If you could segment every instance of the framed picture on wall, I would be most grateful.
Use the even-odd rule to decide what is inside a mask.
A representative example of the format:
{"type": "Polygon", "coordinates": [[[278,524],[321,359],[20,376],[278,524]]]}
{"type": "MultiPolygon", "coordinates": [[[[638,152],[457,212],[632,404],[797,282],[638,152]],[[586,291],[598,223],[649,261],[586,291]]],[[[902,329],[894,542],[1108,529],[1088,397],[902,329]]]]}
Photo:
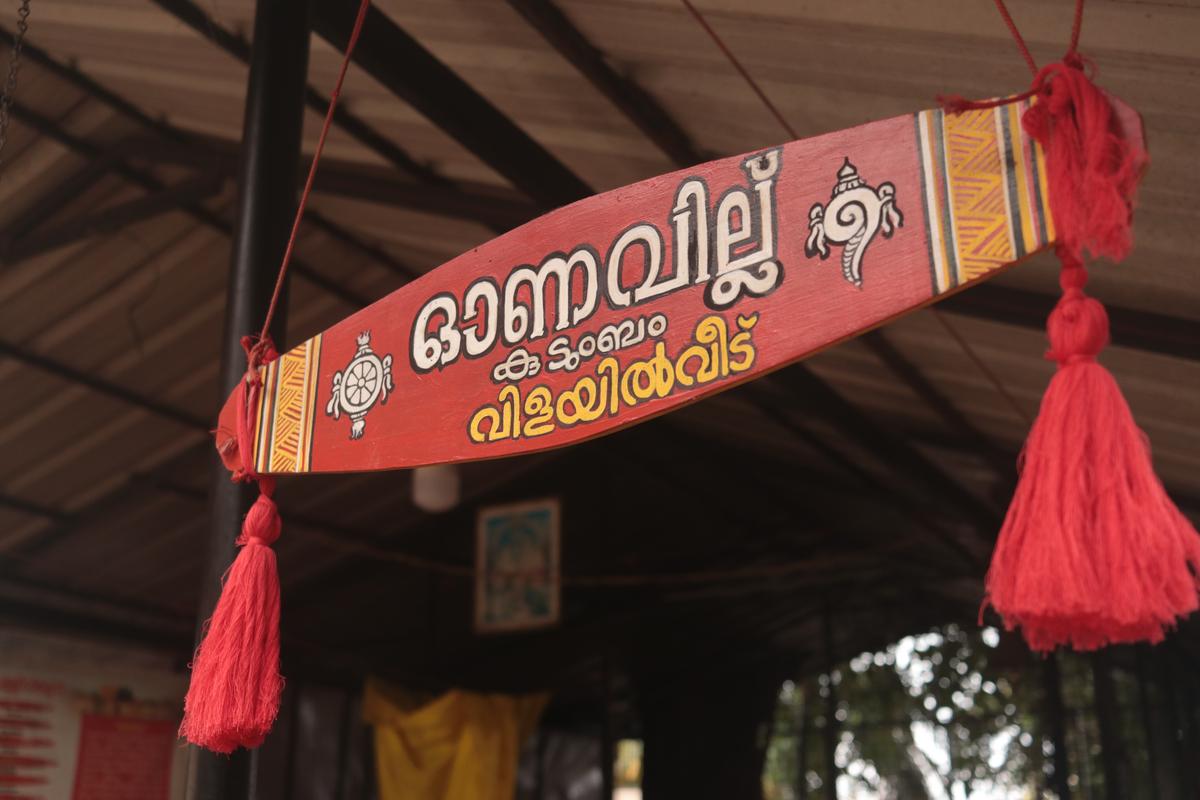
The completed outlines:
{"type": "Polygon", "coordinates": [[[560,504],[556,498],[485,508],[480,510],[477,523],[476,563],[475,627],[478,632],[489,633],[541,628],[558,623],[560,610],[560,504]]]}

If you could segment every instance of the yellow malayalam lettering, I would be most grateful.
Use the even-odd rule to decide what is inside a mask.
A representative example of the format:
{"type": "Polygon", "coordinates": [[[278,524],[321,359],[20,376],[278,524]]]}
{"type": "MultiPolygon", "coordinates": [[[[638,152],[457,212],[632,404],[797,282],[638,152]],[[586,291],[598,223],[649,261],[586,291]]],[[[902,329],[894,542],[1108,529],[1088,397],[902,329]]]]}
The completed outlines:
{"type": "Polygon", "coordinates": [[[520,386],[508,385],[499,390],[496,402],[482,407],[473,414],[467,427],[470,441],[481,444],[506,439],[533,438],[550,434],[559,428],[594,422],[606,416],[616,416],[624,408],[632,408],[654,399],[666,398],[676,391],[697,388],[751,369],[757,356],[751,337],[759,316],[755,314],[736,316],[736,332],[731,332],[725,319],[719,315],[709,315],[697,323],[691,341],[675,357],[667,356],[665,343],[656,341],[653,354],[622,367],[614,356],[606,356],[596,365],[594,374],[582,376],[556,396],[547,385],[536,385],[523,395],[520,386]]]}

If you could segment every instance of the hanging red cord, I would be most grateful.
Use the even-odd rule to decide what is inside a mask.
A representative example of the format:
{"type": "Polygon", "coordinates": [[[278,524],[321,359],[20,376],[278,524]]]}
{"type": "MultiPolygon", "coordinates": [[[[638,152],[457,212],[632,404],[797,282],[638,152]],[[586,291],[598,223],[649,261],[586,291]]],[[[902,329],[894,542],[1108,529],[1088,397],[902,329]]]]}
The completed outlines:
{"type": "MultiPolygon", "coordinates": [[[[1038,71],[1037,65],[1003,0],[994,0],[996,7],[1017,45],[1021,55],[1029,67],[1032,74],[1036,75],[1038,71]]],[[[1082,0],[1077,0],[1077,21],[1080,15],[1082,6],[1082,0]]]]}
{"type": "Polygon", "coordinates": [[[362,0],[349,38],[335,86],[333,90],[307,177],[300,198],[290,235],[284,252],[273,292],[256,346],[267,339],[271,323],[281,296],[300,226],[313,185],[326,140],[335,112],[354,49],[356,45],[370,5],[370,0],[362,0]]]}
{"type": "Polygon", "coordinates": [[[1077,53],[1079,38],[1080,38],[1083,15],[1083,10],[1084,0],[1076,0],[1070,41],[1066,56],[1071,57],[1077,53]]]}
{"type": "Polygon", "coordinates": [[[280,673],[279,652],[280,587],[274,550],[270,546],[279,536],[282,521],[273,498],[275,478],[257,474],[253,457],[253,413],[261,390],[260,365],[277,357],[268,332],[279,301],[300,225],[352,55],[371,2],[362,0],[347,46],[295,216],[261,332],[242,339],[248,364],[246,376],[239,385],[236,459],[226,452],[222,456],[241,465],[233,474],[234,480],[255,480],[260,494],[246,515],[237,543],[241,548],[227,573],[221,595],[195,655],[179,734],[191,742],[216,752],[229,753],[239,747],[256,748],[269,732],[276,717],[284,682],[280,673]]]}
{"type": "Polygon", "coordinates": [[[680,0],[699,24],[706,32],[725,56],[730,63],[739,73],[769,111],[793,140],[799,138],[796,132],[778,109],[768,97],[701,13],[694,6],[689,0],[680,0]]]}

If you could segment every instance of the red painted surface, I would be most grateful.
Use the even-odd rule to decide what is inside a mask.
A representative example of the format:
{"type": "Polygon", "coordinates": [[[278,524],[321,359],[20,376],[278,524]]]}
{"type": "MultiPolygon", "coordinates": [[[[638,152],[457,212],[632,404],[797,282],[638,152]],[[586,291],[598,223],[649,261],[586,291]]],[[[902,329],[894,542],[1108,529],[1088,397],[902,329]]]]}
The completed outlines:
{"type": "Polygon", "coordinates": [[[172,721],[152,720],[95,714],[84,714],[81,723],[81,733],[72,800],[115,800],[129,798],[144,800],[166,800],[169,794],[171,761],[175,743],[176,726],[172,721]]]}
{"type": "MultiPolygon", "coordinates": [[[[674,274],[676,254],[672,214],[682,182],[699,177],[707,187],[710,256],[717,248],[715,221],[721,196],[736,187],[755,194],[743,165],[751,154],[723,159],[592,197],[555,211],[469,251],[328,329],[321,339],[311,451],[311,472],[365,471],[504,456],[571,444],[644,420],[778,368],[926,304],[934,298],[922,186],[921,158],[911,114],[781,146],[773,185],[774,255],[784,275],[765,297],[743,296],[720,310],[705,300],[710,283],[696,283],[628,308],[615,308],[605,295],[605,262],[617,236],[638,222],[653,226],[662,236],[662,281],[674,274]],[[454,297],[461,316],[464,292],[481,277],[494,278],[503,302],[505,279],[523,264],[537,268],[550,254],[570,254],[586,244],[599,260],[599,300],[593,313],[562,331],[553,329],[559,319],[551,288],[545,292],[547,335],[496,346],[480,358],[459,358],[426,372],[413,364],[414,322],[426,302],[440,293],[454,297]],[[599,355],[571,371],[547,370],[548,350],[557,336],[566,335],[572,344],[608,325],[658,314],[667,318],[666,333],[613,353],[620,372],[659,353],[673,364],[691,343],[702,319],[719,315],[733,337],[742,318],[754,353],[752,366],[688,388],[676,383],[668,393],[631,404],[617,400],[598,420],[567,425],[561,420],[539,421],[539,402],[528,399],[541,386],[554,405],[584,377],[598,378],[599,355]],[[805,254],[812,207],[828,203],[846,158],[873,192],[890,183],[904,224],[889,237],[873,230],[861,263],[861,288],[844,276],[841,261],[844,245],[832,242],[828,261],[805,254]],[[378,358],[391,355],[394,392],[365,412],[362,438],[351,438],[351,420],[326,414],[336,372],[345,370],[355,357],[360,332],[370,331],[370,347],[378,358]],[[508,384],[493,380],[493,369],[519,346],[541,357],[541,372],[518,382],[523,424],[531,435],[477,442],[470,435],[472,417],[487,404],[499,407],[498,395],[508,384]]],[[[642,247],[634,245],[621,263],[619,286],[635,286],[642,271],[642,247]]],[[[218,446],[236,426],[232,401],[222,411],[218,446]]],[[[735,258],[762,244],[754,234],[746,243],[728,248],[735,258]]],[[[585,302],[583,281],[573,276],[571,305],[585,302]]],[[[460,335],[487,326],[482,318],[456,325],[460,335]]],[[[527,288],[516,293],[517,306],[530,300],[527,288]]],[[[747,222],[733,213],[732,227],[747,222]]],[[[648,370],[664,369],[662,358],[648,370]]],[[[685,371],[700,366],[694,358],[685,371]]]]}

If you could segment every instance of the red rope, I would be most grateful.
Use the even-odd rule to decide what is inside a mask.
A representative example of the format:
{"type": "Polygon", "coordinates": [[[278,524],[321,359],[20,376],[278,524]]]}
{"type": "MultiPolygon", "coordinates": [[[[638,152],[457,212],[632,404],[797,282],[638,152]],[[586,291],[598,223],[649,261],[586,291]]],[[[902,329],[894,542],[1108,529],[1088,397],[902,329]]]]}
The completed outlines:
{"type": "MultiPolygon", "coordinates": [[[[1005,0],[993,0],[1002,18],[1016,43],[1022,57],[1032,72],[1036,76],[1039,70],[1031,53],[1005,4],[1005,0]]],[[[1078,45],[1080,37],[1084,10],[1084,0],[1076,0],[1073,17],[1070,43],[1064,61],[1077,56],[1078,45]]]]}
{"type": "MultiPolygon", "coordinates": [[[[1005,4],[1005,0],[994,0],[1000,14],[1011,33],[1023,58],[1030,67],[1035,77],[1034,84],[1027,91],[1007,97],[980,101],[966,99],[958,95],[938,95],[939,104],[950,113],[960,113],[966,110],[987,109],[1022,101],[1042,93],[1046,88],[1047,74],[1037,68],[1036,64],[1005,4]]],[[[1084,69],[1084,62],[1077,51],[1084,9],[1084,0],[1076,0],[1073,18],[1070,45],[1062,61],[1066,64],[1080,69],[1084,69]]]]}
{"type": "Polygon", "coordinates": [[[798,134],[791,126],[720,37],[690,0],[680,0],[723,53],[732,66],[738,71],[746,82],[793,140],[798,139],[798,134]]]}
{"type": "Polygon", "coordinates": [[[1038,70],[1037,65],[1003,0],[994,0],[996,6],[1002,18],[1014,39],[1023,58],[1033,74],[1037,76],[1038,70]]]}
{"type": "Polygon", "coordinates": [[[1082,25],[1084,0],[1076,0],[1070,43],[1067,53],[1067,57],[1076,56],[1082,25]]]}
{"type": "Polygon", "coordinates": [[[301,195],[291,231],[279,270],[278,276],[261,331],[250,357],[250,369],[255,369],[262,360],[262,346],[268,339],[268,334],[282,291],[303,215],[313,186],[318,166],[355,46],[358,40],[371,0],[362,0],[347,45],[334,90],[332,94],[304,187],[301,195]]]}

